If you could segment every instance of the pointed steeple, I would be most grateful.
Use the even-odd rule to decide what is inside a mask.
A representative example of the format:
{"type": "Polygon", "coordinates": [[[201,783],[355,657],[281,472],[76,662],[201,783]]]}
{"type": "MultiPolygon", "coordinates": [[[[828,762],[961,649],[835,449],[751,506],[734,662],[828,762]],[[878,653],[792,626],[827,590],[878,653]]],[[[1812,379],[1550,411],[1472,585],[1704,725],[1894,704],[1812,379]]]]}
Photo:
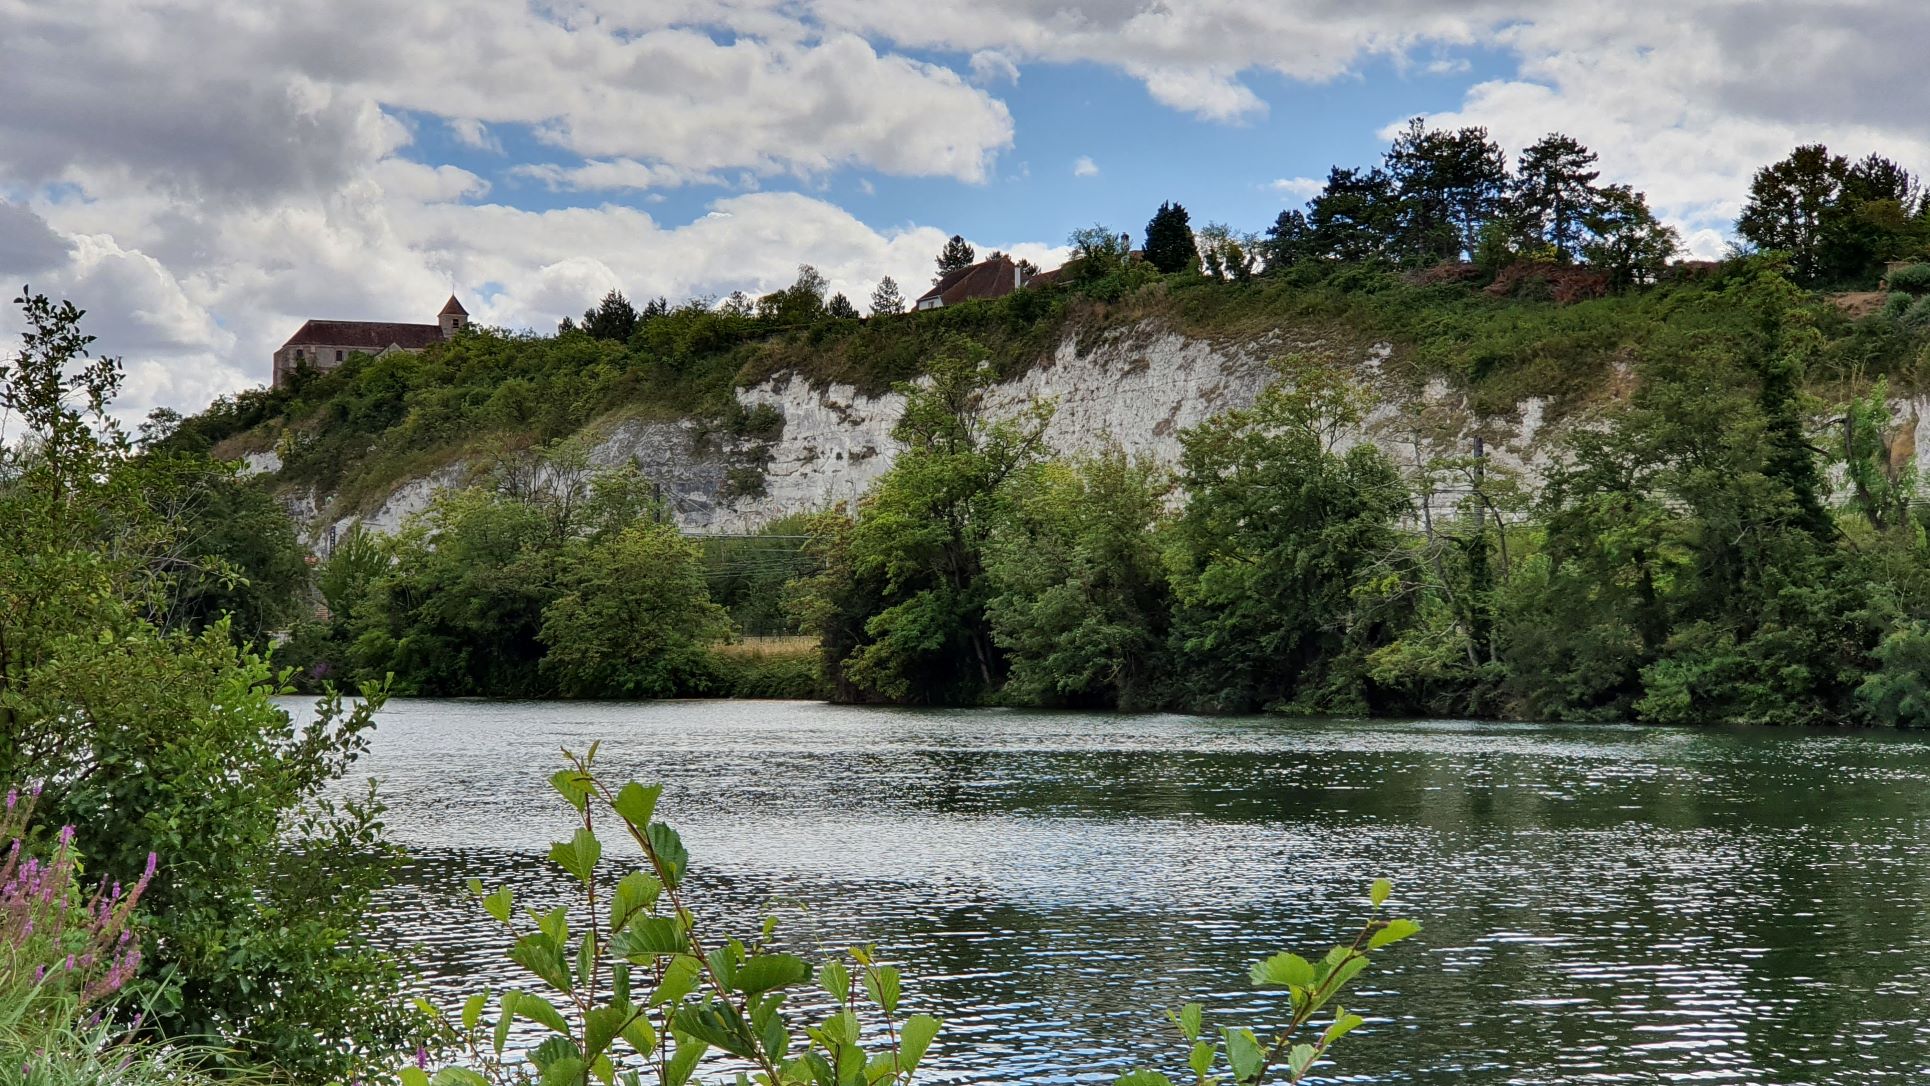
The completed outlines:
{"type": "Polygon", "coordinates": [[[438,324],[441,328],[444,338],[453,338],[456,332],[468,324],[468,313],[453,293],[438,314],[438,324]]]}

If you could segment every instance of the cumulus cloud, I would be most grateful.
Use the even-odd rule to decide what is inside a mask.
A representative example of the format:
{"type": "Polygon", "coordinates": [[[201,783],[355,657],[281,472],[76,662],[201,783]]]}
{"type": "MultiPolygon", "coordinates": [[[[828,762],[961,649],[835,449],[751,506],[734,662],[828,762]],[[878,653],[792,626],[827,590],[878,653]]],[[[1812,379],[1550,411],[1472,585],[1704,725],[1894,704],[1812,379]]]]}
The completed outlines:
{"type": "Polygon", "coordinates": [[[1287,199],[1295,201],[1306,201],[1323,190],[1325,183],[1317,178],[1301,177],[1275,179],[1267,187],[1287,199]]]}
{"type": "Polygon", "coordinates": [[[1075,160],[1072,170],[1073,176],[1083,178],[1096,176],[1100,175],[1100,169],[1091,157],[1082,155],[1075,160]]]}
{"type": "MultiPolygon", "coordinates": [[[[1266,79],[1324,82],[1356,77],[1374,59],[1407,71],[1456,72],[1471,48],[1501,58],[1506,73],[1476,85],[1437,124],[1486,124],[1511,150],[1560,129],[1597,149],[1605,175],[1643,188],[1701,256],[1719,253],[1751,170],[1803,141],[1821,140],[1848,154],[1881,149],[1920,169],[1930,165],[1916,43],[1930,36],[1930,7],[1872,0],[1633,0],[1619,6],[1476,0],[990,0],[967,7],[872,0],[371,0],[224,2],[217,0],[0,1],[0,270],[90,307],[103,349],[130,357],[129,409],[166,403],[185,408],[266,377],[266,354],[307,316],[424,321],[454,288],[481,321],[542,328],[615,285],[639,297],[767,291],[790,282],[800,259],[817,263],[836,289],[861,302],[884,273],[914,297],[929,279],[942,232],[912,224],[876,230],[819,196],[761,189],[826,190],[834,170],[979,183],[1030,173],[1026,163],[997,160],[1014,143],[1014,118],[995,92],[1036,62],[1098,65],[1140,81],[1156,105],[1219,124],[1264,116],[1266,79]],[[664,190],[716,185],[708,215],[680,226],[614,200],[654,207],[664,190]],[[478,160],[535,140],[543,154],[482,178],[478,160]],[[431,161],[432,135],[469,152],[463,167],[431,161]],[[513,207],[540,189],[544,206],[592,192],[581,207],[513,207]]],[[[1314,178],[1284,177],[1265,186],[1290,200],[1318,189],[1314,178]]],[[[1061,255],[1043,246],[1001,245],[1048,267],[1061,255]]]]}
{"type": "Polygon", "coordinates": [[[64,263],[72,245],[57,233],[40,217],[30,210],[0,201],[0,282],[8,282],[32,276],[64,263]]]}

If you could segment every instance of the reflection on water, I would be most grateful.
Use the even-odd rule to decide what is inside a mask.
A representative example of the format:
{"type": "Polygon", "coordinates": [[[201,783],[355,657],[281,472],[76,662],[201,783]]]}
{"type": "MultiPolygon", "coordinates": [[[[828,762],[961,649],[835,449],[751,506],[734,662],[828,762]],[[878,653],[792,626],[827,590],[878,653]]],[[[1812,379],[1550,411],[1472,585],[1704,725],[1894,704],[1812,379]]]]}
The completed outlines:
{"type": "Polygon", "coordinates": [[[772,898],[800,903],[785,930],[806,951],[872,941],[907,969],[906,1007],[945,1017],[932,1080],[966,1083],[1101,1082],[1136,1061],[1184,1068],[1159,1010],[1196,997],[1219,1022],[1266,1021],[1278,1002],[1245,986],[1245,966],[1274,949],[1322,949],[1358,916],[1370,877],[1393,877],[1398,908],[1427,927],[1368,974],[1350,1005],[1371,1019],[1343,1050],[1341,1081],[1417,1083],[1720,1082],[1778,1084],[1920,1081],[1930,1074],[1930,943],[1929,744],[1901,735],[1662,730],[1630,727],[1334,722],[839,708],[809,703],[595,704],[399,701],[384,711],[368,771],[382,780],[394,836],[417,856],[385,903],[398,936],[426,946],[427,985],[448,993],[523,982],[462,880],[510,883],[529,901],[557,900],[563,885],[537,859],[567,828],[566,809],[545,786],[558,749],[602,740],[606,771],[667,784],[661,810],[691,842],[696,888],[712,909],[743,923],[772,898]]]}

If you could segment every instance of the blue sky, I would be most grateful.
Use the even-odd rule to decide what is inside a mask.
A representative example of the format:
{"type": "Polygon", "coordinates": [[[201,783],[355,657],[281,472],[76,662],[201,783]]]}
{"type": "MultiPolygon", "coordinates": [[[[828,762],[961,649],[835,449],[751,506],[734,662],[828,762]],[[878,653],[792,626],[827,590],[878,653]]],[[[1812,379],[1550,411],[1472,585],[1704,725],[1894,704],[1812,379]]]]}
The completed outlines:
{"type": "MultiPolygon", "coordinates": [[[[1462,103],[1469,86],[1507,74],[1507,58],[1487,49],[1433,51],[1425,65],[1379,58],[1327,83],[1309,84],[1262,72],[1248,82],[1268,107],[1264,116],[1230,123],[1191,116],[1160,104],[1130,75],[1093,63],[1042,63],[1027,66],[1018,81],[991,85],[1013,117],[1014,142],[997,153],[989,179],[979,183],[948,177],[904,177],[862,167],[846,167],[813,177],[739,175],[723,184],[695,184],[644,191],[571,192],[514,171],[532,163],[572,166],[577,158],[536,138],[527,125],[491,128],[500,151],[465,146],[431,115],[407,114],[416,137],[403,156],[425,164],[459,166],[489,181],[489,191],[472,199],[541,211],[604,202],[634,207],[671,227],[697,220],[718,198],[747,190],[796,192],[832,202],[878,231],[928,225],[996,247],[1042,242],[1057,245],[1072,230],[1098,221],[1138,235],[1153,211],[1165,199],[1185,204],[1197,225],[1216,220],[1244,230],[1262,231],[1283,208],[1303,206],[1304,198],[1273,187],[1279,179],[1323,178],[1331,165],[1371,165],[1387,144],[1380,132],[1407,117],[1451,111],[1462,103]],[[1097,172],[1078,172],[1082,159],[1097,172]]],[[[922,61],[964,69],[964,56],[913,52],[922,61]]]]}

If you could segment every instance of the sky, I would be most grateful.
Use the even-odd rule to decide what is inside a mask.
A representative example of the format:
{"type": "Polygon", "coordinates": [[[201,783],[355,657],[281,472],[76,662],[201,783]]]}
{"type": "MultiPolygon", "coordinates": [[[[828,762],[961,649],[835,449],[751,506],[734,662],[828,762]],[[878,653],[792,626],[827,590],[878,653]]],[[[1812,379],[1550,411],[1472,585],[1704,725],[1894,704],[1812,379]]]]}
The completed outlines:
{"type": "Polygon", "coordinates": [[[639,300],[769,292],[809,262],[861,307],[885,274],[915,298],[948,234],[1054,266],[1072,229],[1099,222],[1137,236],[1162,200],[1184,203],[1194,219],[1256,232],[1307,197],[1331,165],[1369,165],[1408,116],[1444,126],[1484,125],[1511,154],[1550,130],[1570,133],[1597,151],[1604,178],[1638,187],[1698,256],[1720,255],[1754,169],[1809,141],[1855,156],[1879,150],[1920,171],[1930,166],[1919,43],[1930,38],[1930,5],[1908,0],[1206,0],[455,0],[0,0],[0,282],[76,301],[101,352],[123,357],[128,374],[118,413],[133,420],[162,405],[186,412],[268,379],[270,353],[308,317],[429,322],[453,291],[481,324],[547,330],[614,287],[639,300]]]}

